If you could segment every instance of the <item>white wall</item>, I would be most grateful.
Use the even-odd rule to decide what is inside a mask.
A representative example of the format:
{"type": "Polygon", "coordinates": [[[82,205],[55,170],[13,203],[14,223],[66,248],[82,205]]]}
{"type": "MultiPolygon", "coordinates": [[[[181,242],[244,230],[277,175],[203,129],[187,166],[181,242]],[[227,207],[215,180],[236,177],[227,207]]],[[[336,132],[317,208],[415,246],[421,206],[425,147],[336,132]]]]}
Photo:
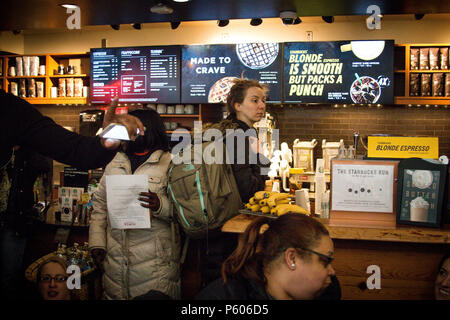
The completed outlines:
{"type": "MultiPolygon", "coordinates": [[[[171,30],[169,23],[161,23],[143,24],[142,30],[136,30],[128,26],[122,25],[119,31],[112,30],[109,26],[84,27],[80,30],[62,30],[25,32],[23,46],[24,54],[46,53],[85,52],[92,48],[101,46],[101,39],[107,38],[107,47],[122,46],[185,44],[205,44],[271,41],[275,42],[296,41],[306,41],[306,31],[313,31],[313,41],[323,41],[357,39],[394,39],[396,43],[450,43],[450,14],[427,15],[421,21],[416,21],[412,15],[403,15],[387,16],[383,18],[381,30],[368,30],[365,23],[365,16],[335,17],[334,24],[327,24],[319,17],[306,17],[301,24],[293,26],[284,26],[279,18],[265,19],[260,26],[254,27],[249,25],[249,20],[231,20],[229,25],[223,28],[218,27],[215,21],[189,22],[182,22],[177,30],[171,30]]],[[[0,34],[0,48],[15,48],[20,52],[21,46],[17,44],[11,32],[0,34]]]]}

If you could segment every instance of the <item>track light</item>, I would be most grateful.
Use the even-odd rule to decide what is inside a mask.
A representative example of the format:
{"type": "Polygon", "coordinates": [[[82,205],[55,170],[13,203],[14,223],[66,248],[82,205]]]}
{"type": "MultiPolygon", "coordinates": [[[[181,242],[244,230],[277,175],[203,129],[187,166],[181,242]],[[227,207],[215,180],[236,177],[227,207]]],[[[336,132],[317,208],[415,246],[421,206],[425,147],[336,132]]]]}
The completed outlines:
{"type": "Polygon", "coordinates": [[[261,24],[262,24],[262,19],[260,18],[253,18],[252,20],[251,18],[250,24],[253,26],[257,26],[261,24]]]}
{"type": "Polygon", "coordinates": [[[173,30],[177,29],[180,24],[180,22],[178,21],[174,22],[170,22],[171,26],[172,31],[173,30]]]}
{"type": "Polygon", "coordinates": [[[133,28],[137,30],[141,30],[141,24],[139,23],[134,23],[132,26],[133,28]]]}
{"type": "Polygon", "coordinates": [[[334,16],[322,16],[322,20],[327,23],[331,23],[330,24],[334,22],[334,16]]]}
{"type": "Polygon", "coordinates": [[[417,20],[421,20],[425,15],[426,14],[414,14],[415,19],[417,20]]]}
{"type": "Polygon", "coordinates": [[[298,17],[297,16],[292,24],[295,25],[299,24],[303,21],[298,17]]]}
{"type": "Polygon", "coordinates": [[[116,30],[120,30],[120,25],[116,24],[112,24],[110,25],[112,29],[116,30]]]}
{"type": "Polygon", "coordinates": [[[296,25],[301,23],[303,21],[296,15],[298,14],[294,11],[291,11],[287,10],[289,11],[284,11],[280,12],[280,18],[281,18],[284,25],[296,25]]]}
{"type": "Polygon", "coordinates": [[[219,27],[224,27],[228,25],[229,24],[229,20],[218,20],[217,23],[219,27]]]}
{"type": "Polygon", "coordinates": [[[17,35],[21,33],[21,30],[12,30],[12,33],[15,35],[17,35]]]}

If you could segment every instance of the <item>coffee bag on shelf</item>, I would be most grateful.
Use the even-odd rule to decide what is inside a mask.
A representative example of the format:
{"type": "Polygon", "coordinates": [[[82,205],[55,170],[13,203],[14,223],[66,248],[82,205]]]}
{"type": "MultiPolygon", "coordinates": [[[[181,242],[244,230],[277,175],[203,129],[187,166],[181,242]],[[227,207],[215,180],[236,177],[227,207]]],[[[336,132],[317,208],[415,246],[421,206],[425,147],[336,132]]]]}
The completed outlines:
{"type": "Polygon", "coordinates": [[[12,94],[16,96],[18,96],[18,86],[17,82],[13,81],[11,82],[10,83],[10,89],[12,94]]]}
{"type": "Polygon", "coordinates": [[[33,56],[31,57],[30,58],[30,76],[38,76],[39,72],[39,57],[37,56],[33,56]]]}
{"type": "Polygon", "coordinates": [[[24,98],[26,97],[26,84],[25,79],[20,79],[19,82],[19,97],[24,98]]]}
{"type": "Polygon", "coordinates": [[[419,75],[420,74],[415,73],[411,73],[410,76],[410,96],[419,96],[420,91],[420,87],[419,82],[420,84],[419,75]]]}
{"type": "Polygon", "coordinates": [[[23,70],[23,61],[22,57],[16,57],[16,76],[22,76],[24,75],[23,70]]]}
{"type": "Polygon", "coordinates": [[[430,96],[431,94],[431,74],[427,74],[423,73],[425,74],[421,74],[421,96],[430,96]]]}
{"type": "Polygon", "coordinates": [[[445,76],[445,95],[446,97],[450,97],[450,74],[448,73],[446,73],[445,76]]]}
{"type": "Polygon", "coordinates": [[[36,85],[37,91],[36,89],[37,95],[38,98],[43,98],[44,96],[44,82],[42,81],[36,81],[36,85]]]}
{"type": "Polygon", "coordinates": [[[77,78],[75,79],[74,80],[74,97],[82,97],[83,89],[83,80],[81,78],[77,78]]]}
{"type": "Polygon", "coordinates": [[[434,73],[432,77],[432,95],[435,96],[442,96],[443,94],[443,73],[434,73]]]}
{"type": "Polygon", "coordinates": [[[30,76],[30,57],[28,56],[24,56],[23,59],[23,75],[26,76],[30,76]]]}
{"type": "Polygon", "coordinates": [[[430,48],[429,54],[430,53],[429,57],[430,69],[433,70],[438,70],[439,68],[439,48],[430,48]]]}
{"type": "Polygon", "coordinates": [[[440,69],[443,70],[448,70],[449,68],[449,48],[447,47],[445,48],[440,48],[440,69]]]}
{"type": "Polygon", "coordinates": [[[410,69],[413,70],[418,70],[419,68],[419,49],[417,48],[411,48],[410,51],[410,69]]]}
{"type": "Polygon", "coordinates": [[[36,92],[35,79],[27,79],[27,97],[30,98],[35,98],[36,96],[36,92]]]}
{"type": "Polygon", "coordinates": [[[58,81],[58,97],[65,97],[66,95],[66,82],[64,78],[59,78],[58,81]]]}
{"type": "Polygon", "coordinates": [[[72,78],[66,78],[66,97],[73,97],[74,95],[74,79],[72,78]]]}
{"type": "Polygon", "coordinates": [[[420,48],[420,69],[423,70],[428,70],[429,68],[429,48],[420,48]]]}

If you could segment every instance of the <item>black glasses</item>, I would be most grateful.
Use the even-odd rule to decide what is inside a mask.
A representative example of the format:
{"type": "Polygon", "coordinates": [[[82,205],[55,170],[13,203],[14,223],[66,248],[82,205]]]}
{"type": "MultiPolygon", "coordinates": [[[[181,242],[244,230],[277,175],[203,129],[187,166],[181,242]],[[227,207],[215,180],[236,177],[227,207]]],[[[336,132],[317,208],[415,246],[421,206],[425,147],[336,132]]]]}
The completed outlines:
{"type": "Polygon", "coordinates": [[[53,277],[49,275],[43,275],[40,277],[40,281],[43,282],[51,282],[52,279],[56,281],[54,282],[63,282],[67,280],[67,277],[63,275],[57,275],[54,277],[53,277]]]}
{"type": "Polygon", "coordinates": [[[324,262],[324,266],[327,267],[331,264],[334,259],[334,257],[328,256],[324,254],[318,252],[310,249],[301,247],[296,247],[299,249],[309,252],[313,253],[319,256],[319,258],[323,259],[322,261],[324,262]]]}

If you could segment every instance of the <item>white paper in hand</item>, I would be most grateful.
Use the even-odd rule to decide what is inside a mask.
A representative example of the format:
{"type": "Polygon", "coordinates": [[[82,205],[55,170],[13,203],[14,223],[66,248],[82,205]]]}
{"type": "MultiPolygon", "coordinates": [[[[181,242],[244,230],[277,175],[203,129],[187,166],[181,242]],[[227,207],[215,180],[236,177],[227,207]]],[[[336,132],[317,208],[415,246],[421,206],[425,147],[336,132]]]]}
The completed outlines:
{"type": "Polygon", "coordinates": [[[141,206],[141,201],[138,200],[140,192],[148,192],[148,175],[110,175],[106,177],[106,184],[107,200],[108,216],[112,229],[146,229],[151,227],[149,209],[141,206]]]}

